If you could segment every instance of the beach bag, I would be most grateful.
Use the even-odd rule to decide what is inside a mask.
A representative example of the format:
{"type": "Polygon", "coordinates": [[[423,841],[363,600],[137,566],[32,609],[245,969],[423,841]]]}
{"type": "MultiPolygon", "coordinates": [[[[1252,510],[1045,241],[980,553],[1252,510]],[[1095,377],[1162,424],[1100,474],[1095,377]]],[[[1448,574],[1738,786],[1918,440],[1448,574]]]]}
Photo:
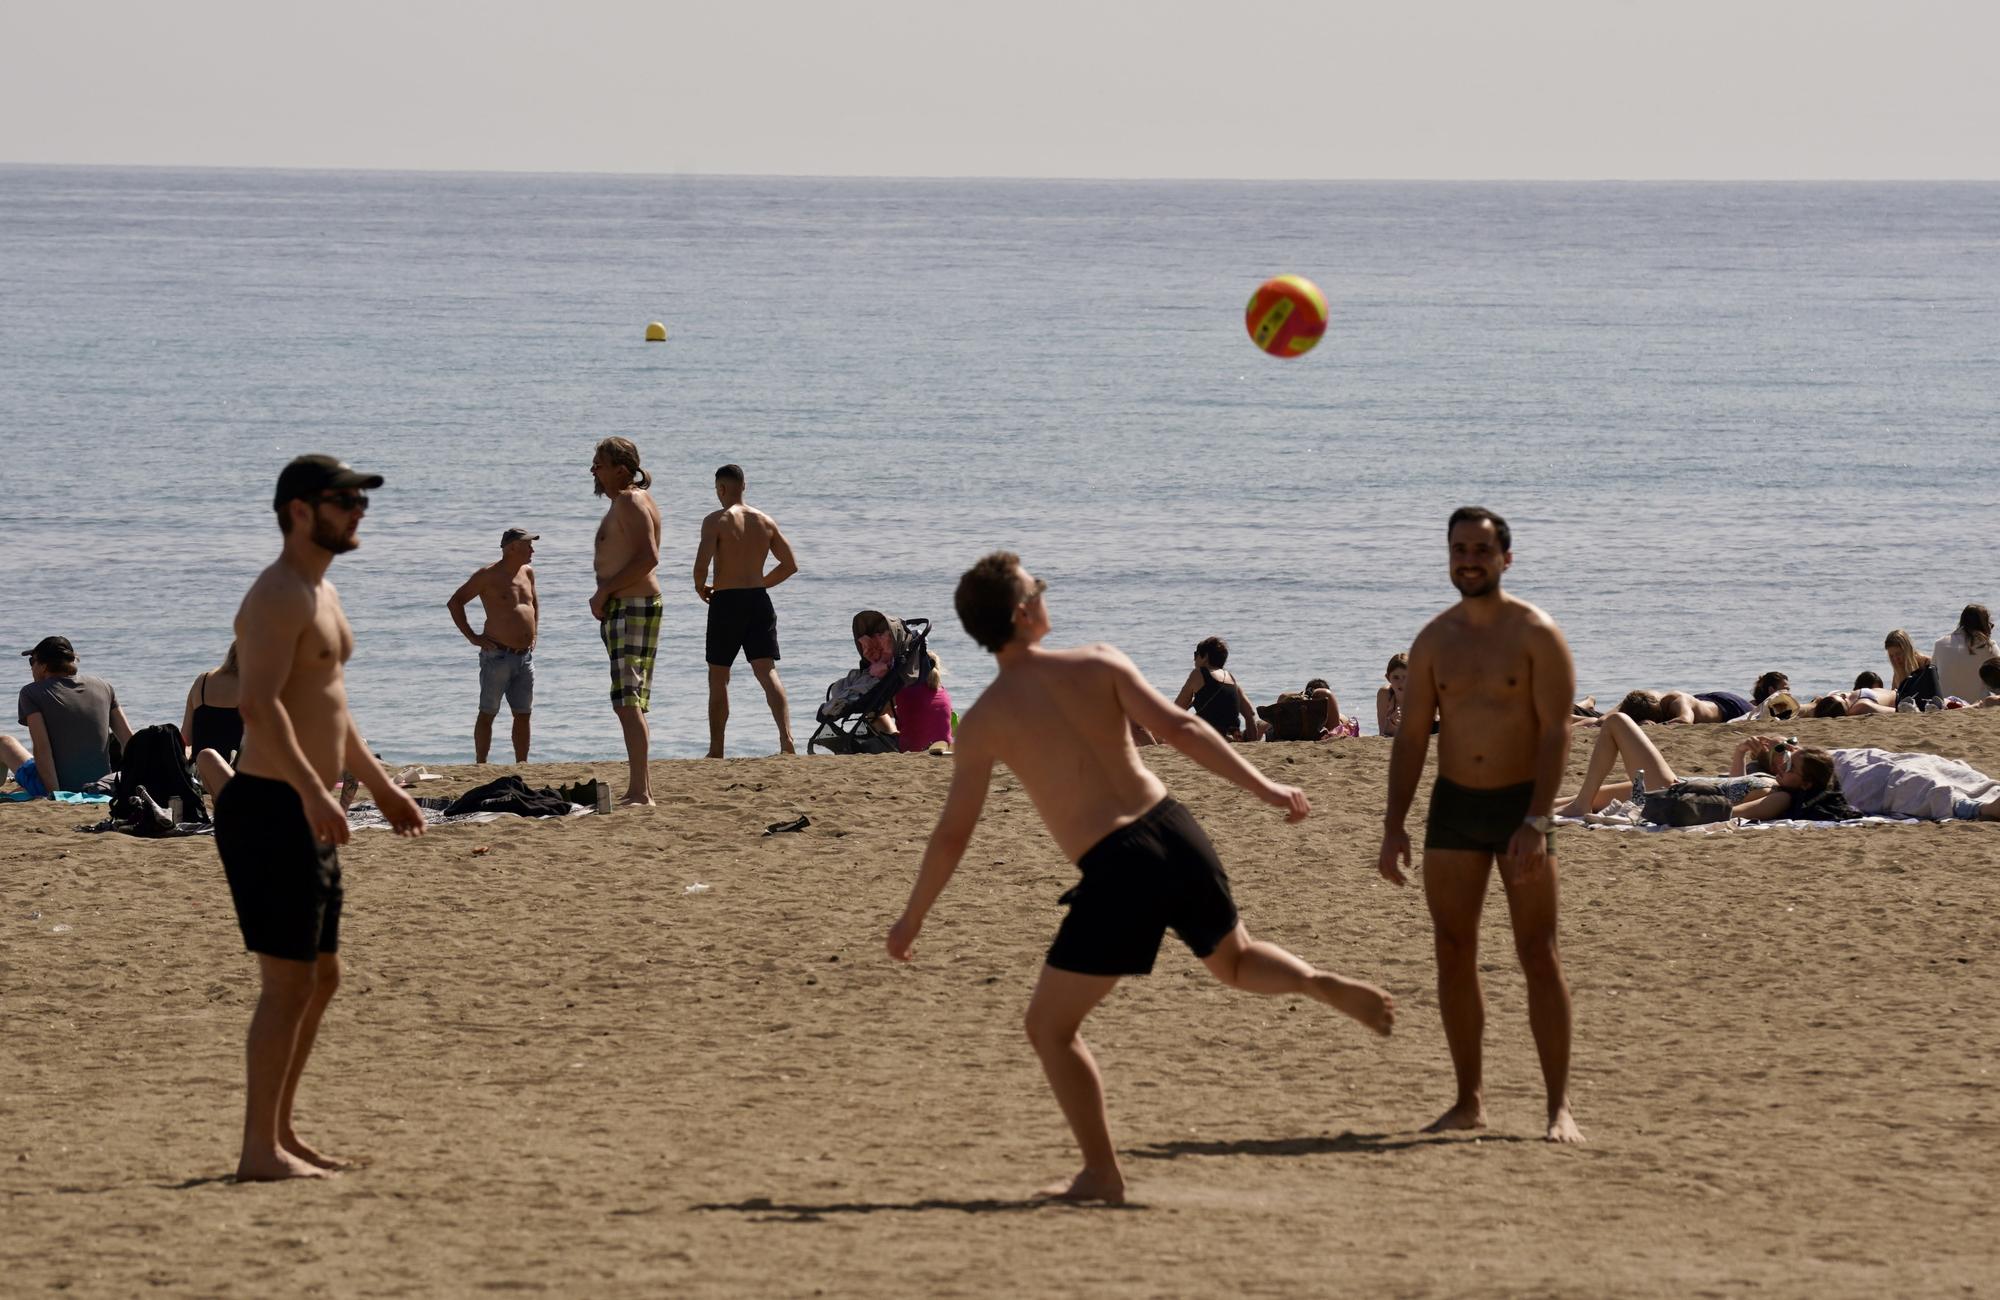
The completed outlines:
{"type": "Polygon", "coordinates": [[[165,810],[176,797],[181,801],[179,822],[205,824],[211,821],[206,802],[185,758],[185,744],[177,724],[169,723],[146,726],[134,732],[123,750],[120,767],[113,778],[110,791],[115,809],[119,803],[143,791],[156,805],[165,810]]]}
{"type": "Polygon", "coordinates": [[[1730,818],[1733,806],[1717,781],[1700,779],[1676,781],[1663,790],[1646,793],[1642,798],[1641,815],[1649,823],[1672,827],[1683,827],[1723,822],[1730,818]]]}
{"type": "Polygon", "coordinates": [[[1274,741],[1302,741],[1317,740],[1327,721],[1328,701],[1323,698],[1308,699],[1286,694],[1270,705],[1256,707],[1256,714],[1271,727],[1267,739],[1274,741]]]}

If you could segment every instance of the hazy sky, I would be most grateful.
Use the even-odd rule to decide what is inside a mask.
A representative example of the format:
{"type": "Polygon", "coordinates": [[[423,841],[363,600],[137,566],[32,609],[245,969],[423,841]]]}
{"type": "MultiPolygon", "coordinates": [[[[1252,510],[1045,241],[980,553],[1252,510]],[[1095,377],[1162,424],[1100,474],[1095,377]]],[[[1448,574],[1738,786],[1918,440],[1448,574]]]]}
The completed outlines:
{"type": "Polygon", "coordinates": [[[1991,61],[2000,42],[1997,0],[1296,0],[1005,0],[653,0],[649,3],[546,0],[276,0],[97,0],[79,5],[9,0],[0,19],[0,161],[394,168],[798,174],[1160,177],[1467,177],[1631,178],[2000,177],[2000,102],[1991,61]]]}

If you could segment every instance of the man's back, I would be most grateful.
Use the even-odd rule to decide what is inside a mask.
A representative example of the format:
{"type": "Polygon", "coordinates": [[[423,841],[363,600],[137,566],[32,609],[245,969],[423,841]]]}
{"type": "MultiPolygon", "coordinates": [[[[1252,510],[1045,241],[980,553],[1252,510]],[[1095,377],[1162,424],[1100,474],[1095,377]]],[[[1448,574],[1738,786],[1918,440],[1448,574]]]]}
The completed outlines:
{"type": "Polygon", "coordinates": [[[1006,666],[965,718],[960,731],[960,744],[983,747],[1019,777],[1059,846],[1074,861],[1112,830],[1136,819],[1166,796],[1165,786],[1138,758],[1116,682],[1124,656],[1110,646],[1095,645],[1057,651],[1037,651],[1016,664],[1006,666]]]}
{"type": "Polygon", "coordinates": [[[705,522],[715,542],[715,590],[723,590],[764,586],[764,568],[776,529],[775,523],[761,511],[740,503],[713,512],[705,522]]]}
{"type": "Polygon", "coordinates": [[[53,754],[52,762],[65,789],[79,789],[111,772],[109,741],[112,734],[111,716],[116,704],[115,692],[105,680],[79,674],[65,677],[47,677],[24,686],[20,694],[19,721],[25,726],[30,714],[40,713],[53,754]]]}

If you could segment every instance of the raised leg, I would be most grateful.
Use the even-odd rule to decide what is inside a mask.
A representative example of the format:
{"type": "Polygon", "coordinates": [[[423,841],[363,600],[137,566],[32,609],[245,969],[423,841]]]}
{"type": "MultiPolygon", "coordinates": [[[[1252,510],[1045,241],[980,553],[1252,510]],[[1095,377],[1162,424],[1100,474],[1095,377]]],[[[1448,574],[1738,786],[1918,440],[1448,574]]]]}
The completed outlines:
{"type": "Polygon", "coordinates": [[[474,730],[475,762],[482,765],[488,762],[495,714],[480,711],[476,717],[474,730]]]}
{"type": "Polygon", "coordinates": [[[1,784],[13,773],[30,761],[32,756],[24,745],[13,736],[0,734],[0,767],[4,767],[4,773],[0,773],[1,784]]]}
{"type": "Polygon", "coordinates": [[[291,1066],[298,1047],[299,1031],[313,1001],[317,979],[317,964],[257,954],[261,981],[260,996],[250,1024],[246,1048],[246,1106],[242,1148],[236,1176],[240,1182],[324,1176],[324,1171],[286,1150],[281,1142],[281,1106],[287,1102],[290,1088],[296,1082],[291,1066]]]}
{"type": "Polygon", "coordinates": [[[1076,974],[1045,965],[1026,1013],[1026,1029],[1052,1089],[1081,1149],[1085,1167],[1072,1179],[1045,1187],[1040,1195],[1067,1200],[1100,1200],[1115,1204],[1123,1201],[1125,1184],[1109,1134],[1102,1081],[1095,1059],[1078,1034],[1084,1017],[1116,986],[1117,978],[1076,974]]]}
{"type": "Polygon", "coordinates": [[[1477,963],[1479,922],[1493,858],[1484,851],[1424,849],[1422,865],[1426,899],[1433,922],[1440,1012],[1455,1073],[1456,1095],[1451,1107],[1423,1131],[1434,1132],[1483,1128],[1487,1124],[1483,1104],[1483,1044],[1484,1004],[1477,963]]]}
{"type": "Polygon", "coordinates": [[[1304,994],[1340,1011],[1379,1034],[1387,1037],[1394,1023],[1394,1000],[1380,988],[1317,969],[1275,944],[1252,939],[1241,922],[1203,962],[1214,976],[1232,988],[1265,995],[1304,994]]]}
{"type": "Polygon", "coordinates": [[[775,661],[770,659],[751,660],[752,670],[763,690],[777,726],[781,754],[796,754],[790,723],[787,693],[775,667],[775,661]]]}
{"type": "Polygon", "coordinates": [[[1622,713],[1611,713],[1603,718],[1588,761],[1584,780],[1578,791],[1557,810],[1564,816],[1581,816],[1597,808],[1596,797],[1616,765],[1622,760],[1629,778],[1641,769],[1646,772],[1648,789],[1659,789],[1674,782],[1677,778],[1668,762],[1638,724],[1622,713]]]}
{"type": "Polygon", "coordinates": [[[649,805],[653,802],[650,793],[650,777],[648,764],[649,734],[645,712],[634,705],[614,705],[614,711],[620,723],[628,758],[628,787],[620,802],[626,805],[649,805]]]}
{"type": "Polygon", "coordinates": [[[195,755],[195,765],[197,776],[212,802],[234,774],[234,770],[224,757],[213,749],[205,748],[195,755]]]}
{"type": "Polygon", "coordinates": [[[1548,1122],[1546,1137],[1553,1142],[1580,1143],[1584,1140],[1571,1115],[1567,1089],[1572,1037],[1572,1003],[1561,965],[1557,936],[1559,890],[1555,856],[1551,855],[1533,875],[1524,877],[1502,865],[1502,874],[1518,956],[1526,978],[1530,1023],[1545,1081],[1548,1122]]]}
{"type": "Polygon", "coordinates": [[[724,756],[724,739],[729,712],[727,686],[731,676],[731,667],[709,664],[708,669],[708,711],[710,742],[707,758],[720,758],[724,756]]]}
{"type": "Polygon", "coordinates": [[[530,748],[531,714],[526,712],[513,713],[511,737],[517,764],[527,763],[530,748]]]}

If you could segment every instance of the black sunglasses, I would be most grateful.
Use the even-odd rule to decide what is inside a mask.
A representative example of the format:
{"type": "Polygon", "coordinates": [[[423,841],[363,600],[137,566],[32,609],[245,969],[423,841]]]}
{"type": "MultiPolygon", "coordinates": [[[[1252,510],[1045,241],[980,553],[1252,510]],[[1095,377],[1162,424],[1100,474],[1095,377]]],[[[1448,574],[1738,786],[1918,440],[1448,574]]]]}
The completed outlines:
{"type": "Polygon", "coordinates": [[[347,511],[365,510],[370,502],[366,492],[350,490],[328,490],[320,493],[316,499],[318,504],[332,505],[347,511]]]}

